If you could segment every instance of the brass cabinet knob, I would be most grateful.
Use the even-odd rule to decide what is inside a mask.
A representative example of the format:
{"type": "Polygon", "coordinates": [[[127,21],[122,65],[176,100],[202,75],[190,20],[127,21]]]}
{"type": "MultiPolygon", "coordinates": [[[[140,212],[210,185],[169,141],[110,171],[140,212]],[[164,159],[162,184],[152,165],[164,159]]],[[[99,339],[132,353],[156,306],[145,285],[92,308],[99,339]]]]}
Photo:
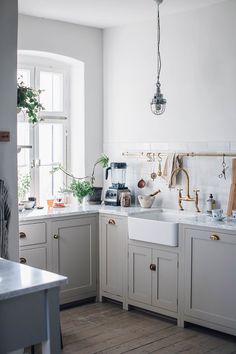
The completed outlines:
{"type": "Polygon", "coordinates": [[[55,239],[59,239],[59,235],[58,234],[54,234],[53,238],[55,239]]]}
{"type": "Polygon", "coordinates": [[[114,219],[109,219],[108,224],[115,225],[116,223],[114,219]]]}
{"type": "Polygon", "coordinates": [[[155,271],[156,271],[156,265],[154,264],[150,264],[150,270],[155,271]]]}
{"type": "Polygon", "coordinates": [[[26,264],[27,262],[26,258],[22,257],[20,257],[20,263],[22,264],[26,264]]]}
{"type": "Polygon", "coordinates": [[[210,236],[210,239],[213,240],[220,240],[220,237],[218,235],[214,234],[210,236]]]}
{"type": "Polygon", "coordinates": [[[20,238],[26,238],[26,234],[24,232],[20,232],[19,235],[20,238]]]}

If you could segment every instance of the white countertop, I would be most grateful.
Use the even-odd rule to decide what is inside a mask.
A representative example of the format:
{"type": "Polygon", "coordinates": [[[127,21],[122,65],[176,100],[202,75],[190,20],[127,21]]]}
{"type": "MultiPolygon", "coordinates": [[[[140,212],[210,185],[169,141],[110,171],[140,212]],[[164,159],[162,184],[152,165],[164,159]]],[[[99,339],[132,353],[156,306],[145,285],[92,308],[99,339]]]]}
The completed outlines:
{"type": "Polygon", "coordinates": [[[67,277],[62,276],[46,271],[35,268],[25,265],[10,261],[0,258],[0,300],[4,300],[10,298],[43,290],[54,287],[59,286],[67,282],[67,277]]]}
{"type": "MultiPolygon", "coordinates": [[[[114,206],[100,205],[91,205],[87,204],[83,206],[73,205],[69,205],[62,208],[54,208],[48,209],[46,206],[42,209],[37,209],[27,210],[19,213],[19,219],[21,222],[24,221],[39,219],[54,218],[65,216],[71,216],[91,214],[101,213],[106,214],[112,214],[120,216],[127,216],[139,212],[145,212],[148,210],[143,208],[135,206],[127,207],[114,206]]],[[[154,208],[153,208],[150,210],[159,210],[154,208]]]]}
{"type": "MultiPolygon", "coordinates": [[[[79,206],[75,204],[76,205],[70,205],[63,208],[53,208],[49,209],[45,206],[44,209],[36,209],[24,211],[19,213],[19,218],[20,222],[36,220],[43,220],[51,218],[66,217],[70,216],[85,215],[95,214],[99,213],[104,214],[111,214],[119,216],[131,216],[137,213],[149,213],[155,211],[160,211],[160,208],[142,208],[137,206],[125,207],[116,206],[98,205],[91,205],[87,204],[83,206],[79,206]]],[[[203,226],[207,227],[224,229],[229,230],[236,230],[236,219],[226,217],[221,221],[215,221],[209,216],[203,213],[191,212],[185,211],[164,209],[164,211],[171,212],[177,216],[178,222],[180,224],[185,224],[197,226],[203,226]]]]}

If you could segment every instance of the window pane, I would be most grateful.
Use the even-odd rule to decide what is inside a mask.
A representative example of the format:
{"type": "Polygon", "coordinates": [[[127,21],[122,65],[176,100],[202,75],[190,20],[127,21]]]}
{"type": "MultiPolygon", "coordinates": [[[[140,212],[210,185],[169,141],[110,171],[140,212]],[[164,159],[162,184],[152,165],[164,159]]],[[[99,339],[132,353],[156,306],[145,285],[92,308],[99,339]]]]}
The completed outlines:
{"type": "Polygon", "coordinates": [[[55,174],[51,174],[50,171],[52,170],[52,166],[40,166],[39,171],[39,181],[40,189],[39,193],[40,201],[41,204],[45,204],[47,199],[48,199],[52,196],[56,196],[57,195],[59,190],[63,187],[63,173],[60,171],[56,172],[55,174]]]}
{"type": "Polygon", "coordinates": [[[39,124],[39,159],[41,160],[41,164],[45,165],[46,164],[51,164],[52,162],[52,124],[39,124]]]}
{"type": "Polygon", "coordinates": [[[39,125],[39,157],[41,161],[41,165],[52,164],[52,163],[63,164],[63,149],[64,147],[63,124],[59,123],[45,123],[39,125]]]}
{"type": "Polygon", "coordinates": [[[18,122],[17,127],[17,145],[30,145],[30,127],[29,123],[25,122],[18,122]]]}
{"type": "Polygon", "coordinates": [[[30,86],[30,70],[24,69],[18,69],[17,72],[17,80],[20,82],[24,81],[23,82],[26,86],[30,86]]]}
{"type": "Polygon", "coordinates": [[[63,110],[63,74],[59,73],[49,72],[45,71],[41,71],[40,74],[40,89],[43,90],[40,97],[41,102],[44,107],[46,111],[53,112],[62,112],[63,110]]]}
{"type": "Polygon", "coordinates": [[[53,127],[53,162],[63,164],[63,161],[64,139],[63,124],[54,124],[53,127]]]}
{"type": "Polygon", "coordinates": [[[40,202],[41,204],[45,204],[47,199],[48,199],[53,195],[52,180],[53,179],[52,174],[50,174],[51,169],[52,171],[52,167],[50,166],[40,166],[39,171],[39,184],[40,188],[39,193],[40,202]]]}

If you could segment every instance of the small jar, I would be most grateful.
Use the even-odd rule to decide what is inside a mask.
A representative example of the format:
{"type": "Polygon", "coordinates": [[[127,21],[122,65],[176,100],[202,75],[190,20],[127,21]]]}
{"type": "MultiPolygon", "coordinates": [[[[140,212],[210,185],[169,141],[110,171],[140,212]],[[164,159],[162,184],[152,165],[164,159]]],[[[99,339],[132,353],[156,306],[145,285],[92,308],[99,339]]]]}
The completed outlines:
{"type": "Polygon", "coordinates": [[[130,207],[131,203],[131,193],[127,191],[128,192],[121,192],[120,199],[121,208],[122,207],[130,207]]]}

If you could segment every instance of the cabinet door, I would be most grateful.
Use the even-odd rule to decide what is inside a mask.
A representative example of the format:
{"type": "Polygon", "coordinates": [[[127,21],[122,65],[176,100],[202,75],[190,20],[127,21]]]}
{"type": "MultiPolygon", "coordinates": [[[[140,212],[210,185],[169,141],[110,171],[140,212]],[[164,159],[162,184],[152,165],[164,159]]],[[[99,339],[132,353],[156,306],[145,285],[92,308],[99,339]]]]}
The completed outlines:
{"type": "Polygon", "coordinates": [[[152,259],[152,250],[148,248],[130,245],[129,248],[129,298],[147,304],[151,304],[151,279],[152,273],[150,270],[150,266],[152,259]]]}
{"type": "Polygon", "coordinates": [[[236,307],[235,305],[236,293],[236,236],[227,234],[220,233],[212,234],[211,232],[191,229],[185,229],[185,262],[184,266],[185,276],[185,313],[196,318],[229,327],[236,327],[236,307]]]}
{"type": "Polygon", "coordinates": [[[38,247],[36,248],[20,249],[20,263],[29,265],[30,266],[46,270],[47,268],[47,251],[46,247],[38,247]]]}
{"type": "Polygon", "coordinates": [[[101,273],[100,271],[101,279],[102,291],[118,296],[123,296],[123,277],[124,251],[124,243],[126,239],[127,235],[127,227],[126,220],[121,218],[107,217],[101,217],[100,255],[101,259],[101,273]]]}
{"type": "Polygon", "coordinates": [[[62,303],[76,301],[87,297],[96,295],[97,263],[97,236],[98,232],[97,227],[97,217],[80,217],[82,218],[66,219],[52,223],[53,237],[53,267],[55,272],[68,277],[68,284],[63,287],[61,294],[62,303]]]}
{"type": "Polygon", "coordinates": [[[152,263],[156,266],[152,272],[152,305],[175,312],[177,312],[177,289],[178,259],[178,255],[174,253],[169,252],[160,250],[153,250],[153,261],[152,263]]]}

